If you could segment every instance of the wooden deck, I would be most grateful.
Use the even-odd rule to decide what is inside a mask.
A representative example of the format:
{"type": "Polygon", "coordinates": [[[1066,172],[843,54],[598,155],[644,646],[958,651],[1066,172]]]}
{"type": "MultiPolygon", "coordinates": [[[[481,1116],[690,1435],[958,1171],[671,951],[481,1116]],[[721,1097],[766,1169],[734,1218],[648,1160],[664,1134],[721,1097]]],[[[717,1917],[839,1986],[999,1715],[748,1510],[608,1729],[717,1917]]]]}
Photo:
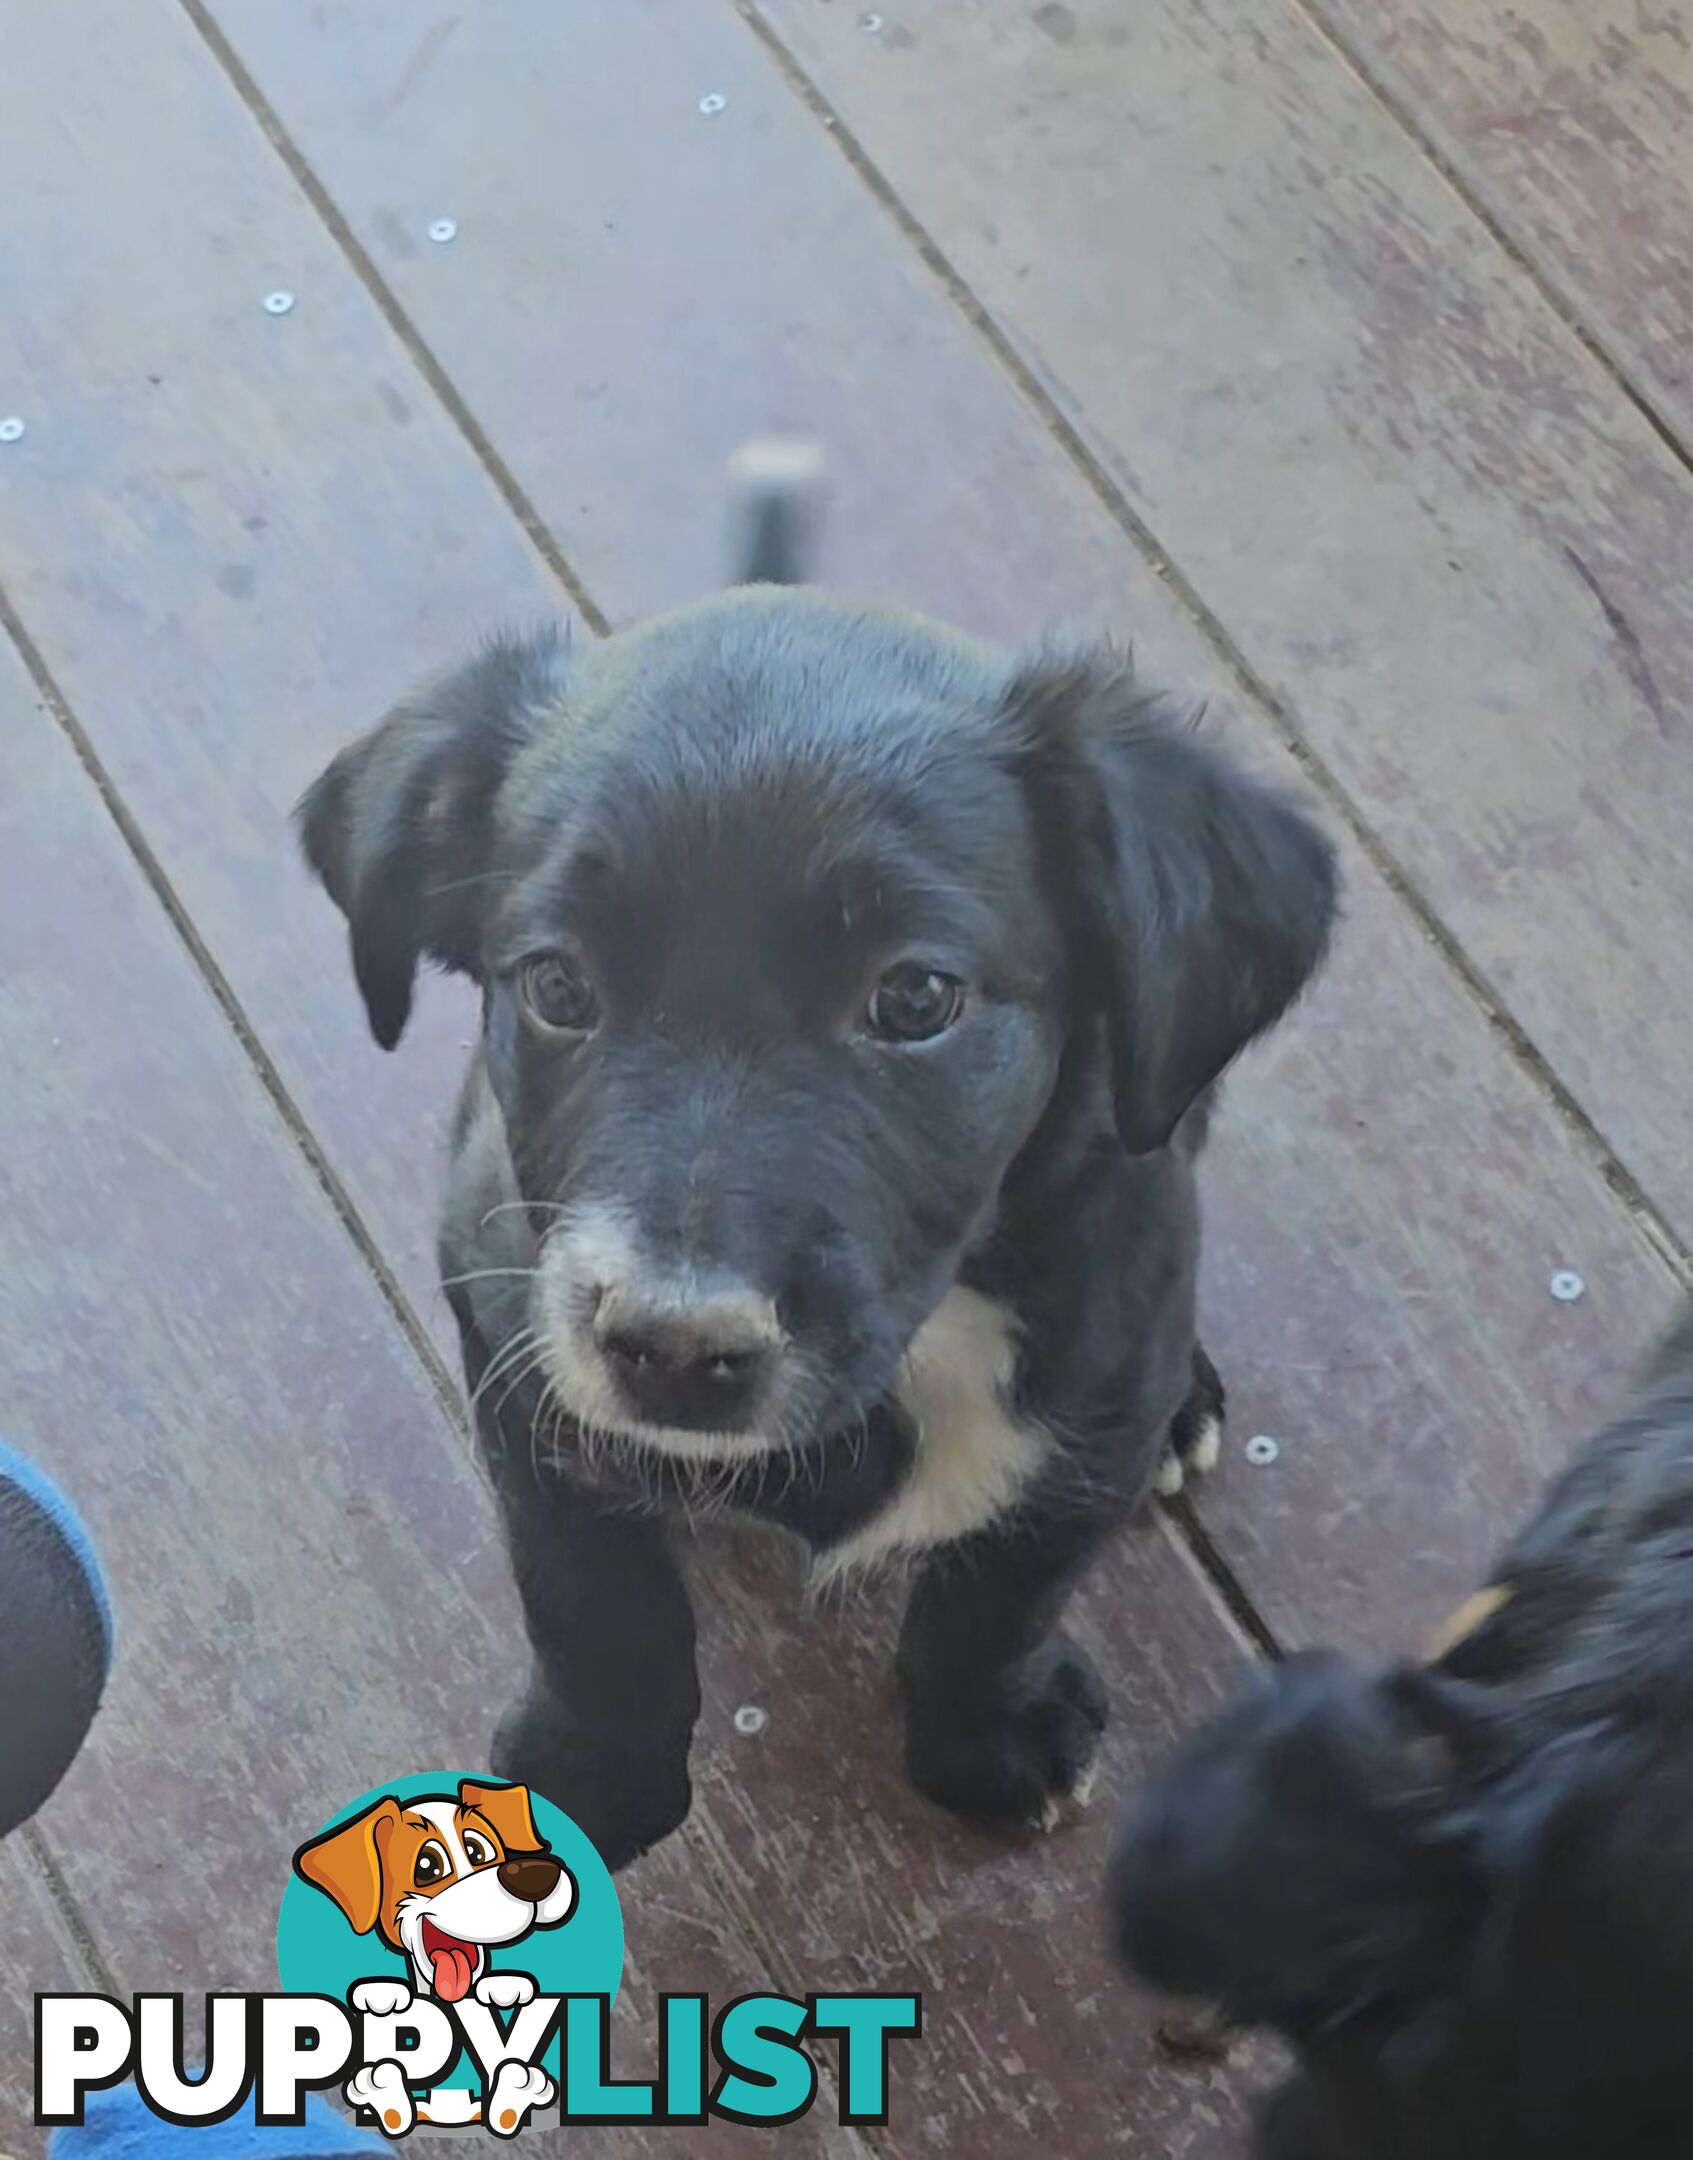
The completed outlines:
{"type": "MultiPolygon", "coordinates": [[[[1130,1536],[1087,1595],[1083,1624],[1114,1682],[1113,1794],[1237,1673],[1247,1604],[1263,1639],[1405,1645],[1452,1602],[1661,1320],[1693,1247],[1693,378],[1693,17],[1681,0],[973,0],[865,14],[850,0],[483,0],[68,0],[11,11],[0,78],[0,407],[27,424],[0,462],[0,1427],[63,1478],[108,1556],[123,1638],[114,1686],[89,1748],[32,1833],[0,1854],[0,2149],[28,2153],[28,1993],[39,1986],[263,1987],[291,1846],[351,1793],[396,1770],[479,1758],[519,1638],[487,1505],[467,1458],[431,1253],[431,1165],[471,1019],[440,983],[395,1059],[369,1046],[333,912],[296,865],[286,812],[332,749],[487,625],[562,611],[592,633],[708,589],[717,575],[722,461],[755,429],[815,428],[835,474],[828,572],[1008,638],[1059,620],[1134,634],[1146,664],[1207,694],[1251,755],[1316,789],[1348,852],[1348,924],[1322,990],[1235,1081],[1212,1161],[1207,1329],[1237,1406],[1232,1452],[1196,1506],[1130,1536]],[[1282,1441],[1272,1468],[1241,1453],[1255,1431],[1282,1441]]],[[[1169,2062],[1100,1954],[1094,1896],[1111,1810],[1031,1851],[958,1833],[900,1784],[879,1605],[814,1615],[756,1553],[713,1563],[698,1808],[683,1835],[624,1879],[631,1962],[617,2067],[647,2064],[659,1990],[920,1986],[928,2036],[898,2059],[890,2125],[861,2136],[816,2115],[779,2133],[795,2155],[1228,2154],[1252,2073],[1169,2062]],[[869,1760],[842,1760],[830,1736],[868,1700],[880,1738],[869,1760]]],[[[674,2136],[593,2132],[596,2153],[670,2153],[674,2136]]],[[[709,2151],[764,2150],[757,2133],[716,2125],[709,2151]]]]}

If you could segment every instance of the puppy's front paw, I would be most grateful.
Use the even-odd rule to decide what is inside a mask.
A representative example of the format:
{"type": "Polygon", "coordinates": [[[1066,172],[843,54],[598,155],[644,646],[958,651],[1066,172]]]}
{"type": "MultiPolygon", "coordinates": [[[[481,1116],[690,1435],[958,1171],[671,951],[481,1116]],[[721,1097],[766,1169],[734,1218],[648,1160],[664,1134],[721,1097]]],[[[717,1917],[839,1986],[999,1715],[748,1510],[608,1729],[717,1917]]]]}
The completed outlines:
{"type": "Polygon", "coordinates": [[[1225,1434],[1225,1421],[1220,1382],[1215,1383],[1214,1391],[1197,1388],[1171,1425],[1168,1440],[1154,1480],[1157,1492],[1167,1500],[1181,1493],[1188,1481],[1211,1474],[1220,1462],[1225,1434]]]}
{"type": "Polygon", "coordinates": [[[488,2128],[499,2136],[515,2136],[530,2111],[551,2105],[556,2089],[552,2080],[544,2071],[515,2061],[506,2061],[497,2071],[484,2108],[484,2119],[488,2128]]]}
{"type": "Polygon", "coordinates": [[[372,1979],[355,1984],[349,1999],[354,2011],[379,2017],[402,2015],[411,2005],[413,1997],[405,1982],[385,1979],[372,1979]]]}
{"type": "Polygon", "coordinates": [[[385,2060],[357,2070],[343,2087],[343,2097],[350,2108],[371,2110],[385,2136],[399,2139],[411,2130],[415,2119],[412,2099],[400,2063],[392,2060],[385,2060]]]}
{"type": "Polygon", "coordinates": [[[906,1768],[915,1788],[939,1805],[970,1820],[1003,1826],[1055,1827],[1065,1800],[1085,1803],[1107,1713],[1104,1690],[1087,1656],[1063,1637],[1054,1637],[986,1703],[910,1702],[907,1708],[906,1768]]]}
{"type": "Polygon", "coordinates": [[[621,1869],[678,1828],[688,1815],[692,1798],[686,1748],[644,1752],[626,1747],[591,1748],[564,1727],[558,1713],[545,1703],[529,1699],[516,1706],[501,1723],[493,1743],[491,1766],[500,1778],[526,1785],[561,1809],[585,1833],[611,1871],[621,1869]]]}
{"type": "Polygon", "coordinates": [[[535,1998],[536,1988],[532,1977],[519,1972],[489,1972],[476,1982],[473,1993],[476,2000],[486,2006],[501,2009],[513,2009],[527,2004],[535,1998]]]}

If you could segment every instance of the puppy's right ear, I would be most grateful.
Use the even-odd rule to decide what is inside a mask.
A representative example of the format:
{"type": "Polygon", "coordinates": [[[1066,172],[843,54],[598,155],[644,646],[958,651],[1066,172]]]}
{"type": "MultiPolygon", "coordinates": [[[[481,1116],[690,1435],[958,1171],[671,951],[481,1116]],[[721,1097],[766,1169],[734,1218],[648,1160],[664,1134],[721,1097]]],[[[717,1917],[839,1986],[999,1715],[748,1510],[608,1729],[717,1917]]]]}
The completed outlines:
{"type": "Polygon", "coordinates": [[[1168,711],[1164,700],[1140,685],[1127,656],[1103,651],[1026,667],[1011,685],[1006,707],[1012,761],[1035,810],[1037,837],[1081,972],[1107,1023],[1116,1118],[1123,1146],[1137,1156],[1167,1145],[1182,1116],[1248,1043],[1275,1023],[1304,987],[1324,955],[1336,909],[1337,871],[1333,847],[1299,807],[1243,770],[1168,711]]]}
{"type": "Polygon", "coordinates": [[[477,658],[405,699],[379,726],[343,751],[306,793],[296,814],[306,859],[349,922],[353,967],[375,1038],[385,1050],[397,1044],[409,1015],[419,958],[474,976],[479,975],[496,797],[514,756],[561,687],[564,654],[556,632],[492,641],[477,658]]]}
{"type": "Polygon", "coordinates": [[[386,1795],[362,1813],[303,1845],[294,1855],[294,1866],[300,1877],[332,1898],[357,1935],[370,1932],[376,1925],[381,1909],[382,1854],[403,1813],[396,1798],[386,1795]]]}

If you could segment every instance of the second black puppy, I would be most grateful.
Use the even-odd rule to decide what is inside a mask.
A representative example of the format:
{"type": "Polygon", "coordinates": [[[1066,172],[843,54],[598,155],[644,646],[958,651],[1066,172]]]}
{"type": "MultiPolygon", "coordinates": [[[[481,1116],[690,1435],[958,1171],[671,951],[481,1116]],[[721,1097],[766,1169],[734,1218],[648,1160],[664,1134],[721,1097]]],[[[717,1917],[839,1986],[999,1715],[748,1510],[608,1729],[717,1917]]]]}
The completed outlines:
{"type": "Polygon", "coordinates": [[[1266,2105],[1252,2150],[1272,2160],[1681,2160],[1693,2146],[1693,2059],[1685,2024],[1693,1994],[1693,1311],[1663,1349],[1632,1410],[1583,1453],[1462,1615],[1436,1665],[1368,1674],[1328,1655],[1294,1659],[1193,1739],[1132,1811],[1117,1857],[1112,1896],[1119,1941],[1128,1964],[1156,1987],[1217,2005],[1232,2023],[1273,2027],[1297,2046],[1300,2068],[1266,2105]]]}
{"type": "MultiPolygon", "coordinates": [[[[1331,850],[1301,815],[1164,714],[1119,658],[1011,658],[911,617],[763,584],[574,651],[552,637],[502,644],[406,702],[327,770],[302,807],[307,855],[350,922],[353,962],[379,1042],[399,1039],[423,957],[475,978],[485,1019],[455,1128],[441,1256],[534,1649],[533,1686],[501,1728],[495,1764],[566,1807],[615,1866],[680,1823],[698,1702],[692,1609],[669,1540],[678,1514],[720,1502],[797,1531],[828,1571],[899,1553],[917,1564],[899,1655],[911,1776],[937,1802],[988,1821],[1039,1821],[1085,1774],[1104,1719],[1097,1678],[1056,1627],[1070,1585],[1160,1462],[1216,1424],[1222,1393],[1195,1337],[1195,1170],[1211,1084],[1300,991],[1322,954],[1335,901],[1331,850]]],[[[769,497],[748,559],[766,576],[793,506],[769,497]]]]}

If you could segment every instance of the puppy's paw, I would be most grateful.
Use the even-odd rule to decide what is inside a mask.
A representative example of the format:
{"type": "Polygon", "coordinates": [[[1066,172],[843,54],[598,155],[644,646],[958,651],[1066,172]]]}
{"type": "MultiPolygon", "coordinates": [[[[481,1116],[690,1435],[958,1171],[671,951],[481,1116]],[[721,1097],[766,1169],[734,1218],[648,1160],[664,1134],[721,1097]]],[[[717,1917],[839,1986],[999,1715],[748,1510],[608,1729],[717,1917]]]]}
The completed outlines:
{"type": "Polygon", "coordinates": [[[497,1775],[550,1799],[582,1829],[613,1873],[677,1830],[690,1811],[692,1794],[685,1747],[643,1752],[626,1746],[591,1749],[565,1728],[558,1712],[545,1703],[529,1700],[516,1705],[502,1722],[493,1741],[491,1765],[497,1775]]]}
{"type": "Polygon", "coordinates": [[[515,2136],[530,2111],[550,2105],[556,2092],[553,2080],[542,2070],[514,2061],[507,2061],[498,2068],[484,2106],[486,2127],[499,2136],[515,2136]]]}
{"type": "Polygon", "coordinates": [[[532,2001],[536,1993],[535,1983],[530,1976],[519,1972],[489,1972],[477,1981],[473,1990],[474,1998],[485,2006],[501,2009],[518,2008],[532,2001]]]}
{"type": "Polygon", "coordinates": [[[392,2060],[385,2060],[357,2070],[343,2087],[343,2096],[349,2108],[370,2110],[385,2135],[391,2138],[403,2137],[413,2127],[415,2116],[412,2099],[400,2063],[392,2060]]]}
{"type": "Polygon", "coordinates": [[[1223,1416],[1220,1411],[1207,1414],[1200,1422],[1182,1458],[1187,1472],[1195,1476],[1208,1475],[1216,1469],[1221,1458],[1226,1428],[1223,1416]]]}
{"type": "Polygon", "coordinates": [[[1210,1474],[1220,1462],[1225,1434],[1225,1414],[1221,1383],[1207,1360],[1204,1366],[1205,1379],[1197,1380],[1195,1388],[1169,1427],[1169,1438],[1154,1481],[1157,1492],[1166,1499],[1175,1497],[1189,1480],[1210,1474]]]}
{"type": "Polygon", "coordinates": [[[1162,1458],[1155,1477],[1155,1490],[1161,1498],[1170,1499],[1180,1494],[1186,1482],[1187,1469],[1182,1459],[1173,1448],[1168,1448],[1162,1458]]]}
{"type": "Polygon", "coordinates": [[[351,2006],[355,2011],[374,2016],[395,2016],[405,2013],[414,1999],[406,1982],[383,1979],[373,1979],[356,1983],[349,1998],[351,2006]]]}
{"type": "Polygon", "coordinates": [[[1104,1690],[1087,1656],[1063,1637],[1054,1637],[1010,1680],[996,1699],[975,1707],[924,1702],[907,1705],[907,1769],[915,1788],[939,1805],[967,1819],[999,1826],[1055,1827],[1066,1802],[1085,1803],[1107,1714],[1104,1690]]]}

